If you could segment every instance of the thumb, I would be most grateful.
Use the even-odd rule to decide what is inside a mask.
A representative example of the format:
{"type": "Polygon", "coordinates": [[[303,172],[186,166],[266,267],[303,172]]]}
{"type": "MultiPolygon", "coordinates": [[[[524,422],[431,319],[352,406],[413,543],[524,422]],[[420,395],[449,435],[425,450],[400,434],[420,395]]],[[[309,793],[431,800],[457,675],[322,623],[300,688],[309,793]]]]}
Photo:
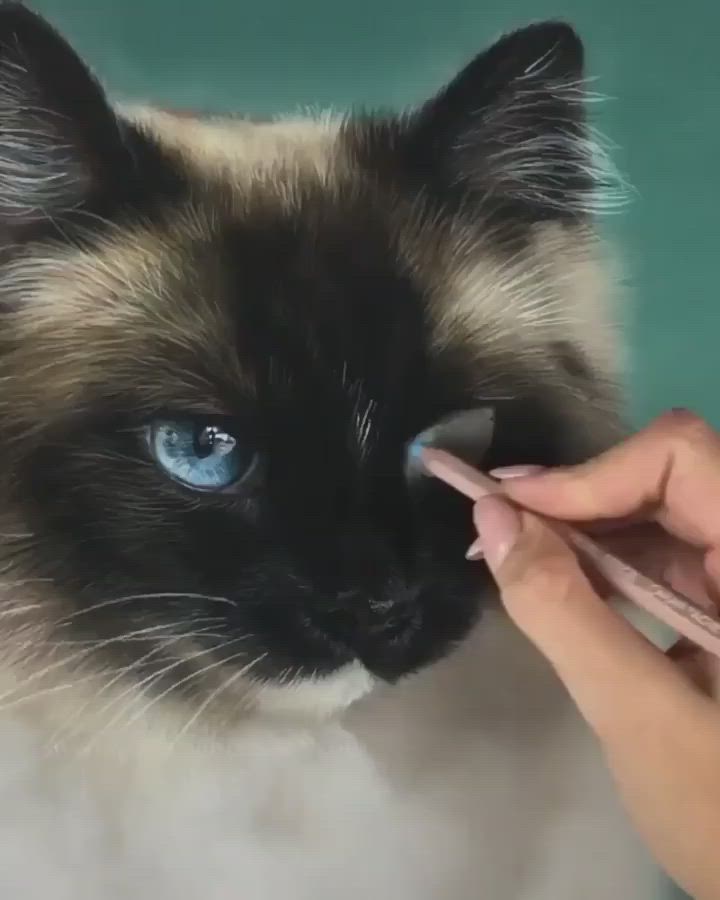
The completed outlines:
{"type": "Polygon", "coordinates": [[[638,710],[643,710],[651,717],[659,713],[673,717],[679,701],[685,702],[697,692],[672,663],[596,594],[571,549],[551,527],[532,513],[521,511],[496,495],[481,498],[474,507],[474,519],[485,559],[499,587],[503,603],[510,617],[551,663],[590,725],[604,738],[619,728],[638,728],[638,710]]]}

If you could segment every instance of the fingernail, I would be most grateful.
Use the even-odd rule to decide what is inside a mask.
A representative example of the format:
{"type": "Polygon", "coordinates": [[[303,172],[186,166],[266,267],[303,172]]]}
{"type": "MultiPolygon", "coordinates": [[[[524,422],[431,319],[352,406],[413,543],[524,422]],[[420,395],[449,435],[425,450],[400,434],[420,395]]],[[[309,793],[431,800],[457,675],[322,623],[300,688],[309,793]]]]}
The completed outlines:
{"type": "Polygon", "coordinates": [[[542,466],[536,465],[515,465],[513,466],[501,467],[490,470],[489,474],[493,477],[499,480],[506,480],[540,473],[546,469],[542,466]]]}
{"type": "Polygon", "coordinates": [[[477,538],[470,546],[466,552],[465,556],[468,561],[478,561],[484,557],[484,551],[481,538],[477,538]]]}
{"type": "Polygon", "coordinates": [[[512,548],[520,533],[521,527],[521,521],[518,512],[508,503],[496,495],[490,495],[477,501],[474,508],[474,523],[478,532],[485,559],[491,568],[495,569],[501,565],[512,548]]]}

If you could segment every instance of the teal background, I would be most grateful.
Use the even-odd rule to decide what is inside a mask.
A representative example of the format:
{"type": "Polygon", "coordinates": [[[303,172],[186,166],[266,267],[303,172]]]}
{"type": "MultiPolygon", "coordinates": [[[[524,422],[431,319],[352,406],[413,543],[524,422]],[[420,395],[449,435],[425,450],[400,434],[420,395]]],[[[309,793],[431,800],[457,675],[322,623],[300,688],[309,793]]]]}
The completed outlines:
{"type": "Polygon", "coordinates": [[[534,19],[561,16],[575,23],[587,42],[589,71],[600,78],[595,88],[615,98],[600,108],[600,127],[619,146],[615,158],[637,193],[627,211],[608,224],[618,239],[630,287],[627,330],[632,354],[629,378],[631,413],[638,425],[663,408],[680,405],[695,408],[720,426],[720,404],[714,399],[720,304],[716,295],[720,142],[720,5],[714,0],[690,0],[678,6],[665,0],[486,0],[363,0],[351,3],[339,0],[161,0],[34,0],[35,7],[55,19],[114,92],[128,97],[181,105],[270,114],[309,105],[404,104],[423,98],[499,31],[534,19]]]}
{"type": "Polygon", "coordinates": [[[665,407],[680,405],[694,407],[720,426],[720,405],[715,398],[720,304],[716,295],[720,145],[720,5],[714,0],[681,3],[616,0],[527,0],[523,2],[456,0],[268,0],[35,0],[34,6],[56,21],[117,95],[175,105],[266,114],[294,110],[299,106],[402,105],[422,99],[500,31],[534,19],[561,16],[574,23],[587,41],[589,72],[600,77],[594,88],[614,98],[601,109],[599,126],[618,146],[616,161],[636,191],[629,209],[608,224],[621,250],[630,286],[627,325],[631,354],[629,381],[631,413],[638,425],[665,407]]]}

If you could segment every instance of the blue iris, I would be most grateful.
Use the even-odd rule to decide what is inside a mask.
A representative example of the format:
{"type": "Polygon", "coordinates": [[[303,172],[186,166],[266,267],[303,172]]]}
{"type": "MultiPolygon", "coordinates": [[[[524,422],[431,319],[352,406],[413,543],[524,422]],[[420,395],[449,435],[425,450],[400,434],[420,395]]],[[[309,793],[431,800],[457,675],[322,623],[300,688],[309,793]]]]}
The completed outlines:
{"type": "Polygon", "coordinates": [[[148,427],[148,441],[151,452],[159,466],[172,478],[190,487],[200,490],[220,490],[228,487],[250,471],[256,456],[242,449],[237,439],[224,427],[220,425],[181,420],[157,420],[148,427]]]}

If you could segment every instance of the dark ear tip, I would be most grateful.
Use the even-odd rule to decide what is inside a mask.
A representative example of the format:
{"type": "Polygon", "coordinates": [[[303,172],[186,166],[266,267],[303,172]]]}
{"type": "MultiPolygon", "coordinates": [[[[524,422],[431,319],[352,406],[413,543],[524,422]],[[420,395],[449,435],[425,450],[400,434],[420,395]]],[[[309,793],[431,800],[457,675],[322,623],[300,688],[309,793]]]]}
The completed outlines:
{"type": "Polygon", "coordinates": [[[30,9],[22,2],[17,2],[17,0],[0,0],[0,16],[4,16],[12,14],[18,14],[28,19],[37,17],[39,16],[30,9]]]}
{"type": "Polygon", "coordinates": [[[582,40],[576,30],[567,22],[560,20],[548,20],[528,25],[507,35],[500,43],[508,42],[522,49],[522,55],[526,57],[534,55],[538,61],[538,69],[542,66],[542,61],[546,61],[554,68],[569,70],[581,70],[584,62],[584,48],[582,40]]]}
{"type": "Polygon", "coordinates": [[[582,42],[575,28],[569,23],[563,20],[542,20],[544,21],[533,22],[523,28],[516,30],[516,34],[534,34],[546,40],[564,44],[571,44],[582,46],[582,42]]]}
{"type": "Polygon", "coordinates": [[[574,51],[582,54],[583,50],[583,42],[580,36],[574,27],[567,22],[560,20],[551,20],[539,23],[529,27],[537,30],[538,35],[542,35],[545,41],[556,44],[559,50],[568,51],[574,51]]]}
{"type": "Polygon", "coordinates": [[[8,30],[12,30],[37,27],[39,24],[46,28],[47,24],[41,16],[23,3],[16,0],[0,0],[0,38],[6,35],[8,30]]]}

